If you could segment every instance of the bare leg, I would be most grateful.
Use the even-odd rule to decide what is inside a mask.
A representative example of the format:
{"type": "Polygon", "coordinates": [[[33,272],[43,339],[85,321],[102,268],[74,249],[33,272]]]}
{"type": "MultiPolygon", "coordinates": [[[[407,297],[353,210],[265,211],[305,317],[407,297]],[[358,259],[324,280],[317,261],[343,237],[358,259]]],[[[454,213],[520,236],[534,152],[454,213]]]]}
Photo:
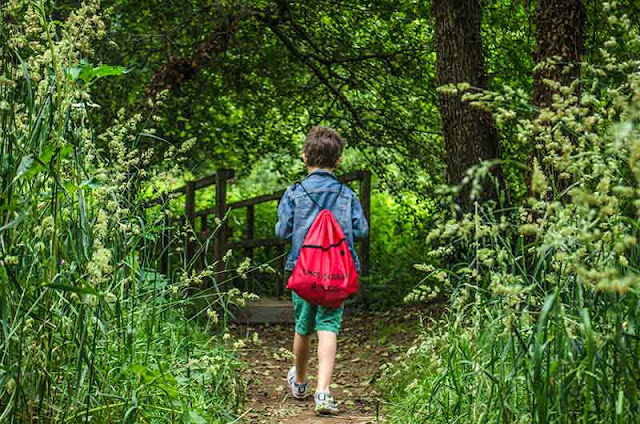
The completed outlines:
{"type": "Polygon", "coordinates": [[[319,362],[318,367],[318,378],[316,390],[317,393],[325,393],[330,392],[330,386],[332,378],[337,347],[337,335],[330,331],[318,331],[318,358],[319,362]]]}
{"type": "Polygon", "coordinates": [[[310,348],[311,336],[304,336],[296,332],[294,338],[294,364],[296,371],[296,377],[295,379],[296,383],[302,383],[306,381],[307,370],[308,366],[308,361],[310,357],[310,348]]]}

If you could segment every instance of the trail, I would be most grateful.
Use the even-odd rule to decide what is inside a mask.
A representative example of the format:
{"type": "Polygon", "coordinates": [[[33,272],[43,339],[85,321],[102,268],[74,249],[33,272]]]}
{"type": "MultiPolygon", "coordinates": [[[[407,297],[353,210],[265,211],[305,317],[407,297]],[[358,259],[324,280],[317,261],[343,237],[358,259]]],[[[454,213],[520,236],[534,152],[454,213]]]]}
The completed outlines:
{"type": "MultiPolygon", "coordinates": [[[[248,366],[243,375],[247,384],[247,412],[244,423],[278,424],[311,423],[378,423],[383,421],[384,410],[380,394],[376,390],[376,381],[381,375],[380,368],[384,363],[393,362],[411,345],[417,334],[417,312],[403,309],[397,309],[383,313],[376,313],[356,311],[346,311],[338,341],[338,347],[332,392],[339,403],[341,413],[335,417],[319,417],[314,414],[314,403],[311,397],[304,401],[293,399],[286,383],[286,374],[292,363],[292,358],[286,353],[292,350],[293,325],[236,326],[233,330],[236,335],[246,340],[246,346],[239,352],[248,366]],[[254,332],[259,335],[259,344],[251,342],[254,332]]],[[[309,379],[310,389],[313,394],[317,367],[315,355],[316,342],[315,337],[312,343],[312,358],[310,362],[309,379]]]]}

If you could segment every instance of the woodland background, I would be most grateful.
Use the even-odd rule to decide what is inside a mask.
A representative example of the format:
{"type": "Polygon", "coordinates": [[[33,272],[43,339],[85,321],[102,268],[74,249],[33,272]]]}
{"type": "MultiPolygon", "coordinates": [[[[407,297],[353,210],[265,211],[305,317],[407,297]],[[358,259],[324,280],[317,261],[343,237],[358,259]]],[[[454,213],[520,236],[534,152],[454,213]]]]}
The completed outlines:
{"type": "MultiPolygon", "coordinates": [[[[240,199],[281,189],[306,175],[299,153],[307,128],[319,124],[335,127],[349,143],[340,172],[369,168],[374,174],[371,271],[356,307],[394,311],[406,302],[421,310],[436,301],[446,309],[440,316],[424,315],[424,334],[397,363],[385,367],[381,380],[389,422],[636,422],[639,414],[640,348],[638,326],[640,175],[640,2],[579,0],[327,1],[31,1],[9,0],[0,5],[0,104],[2,196],[0,203],[0,419],[9,422],[169,422],[231,422],[242,414],[245,387],[238,374],[243,365],[236,352],[247,342],[227,333],[228,309],[256,296],[228,283],[267,266],[274,253],[265,251],[251,263],[240,257],[225,257],[225,275],[218,274],[214,265],[201,269],[179,254],[173,275],[159,274],[156,246],[169,216],[183,214],[178,202],[165,211],[145,208],[148,199],[223,167],[237,171],[231,197],[240,199]]],[[[269,231],[275,208],[260,210],[256,219],[269,231]]],[[[176,228],[178,238],[193,236],[190,228],[176,228]]],[[[212,196],[199,196],[199,207],[211,206],[212,196]]]]}

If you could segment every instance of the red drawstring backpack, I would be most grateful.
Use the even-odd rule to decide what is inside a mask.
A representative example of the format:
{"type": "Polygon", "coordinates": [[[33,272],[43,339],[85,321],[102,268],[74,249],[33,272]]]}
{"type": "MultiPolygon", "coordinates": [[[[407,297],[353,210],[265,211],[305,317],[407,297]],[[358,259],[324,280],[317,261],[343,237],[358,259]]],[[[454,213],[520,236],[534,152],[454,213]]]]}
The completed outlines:
{"type": "MultiPolygon", "coordinates": [[[[309,229],[303,244],[293,272],[288,281],[287,288],[293,291],[310,304],[326,307],[335,308],[340,307],[347,297],[357,292],[358,288],[358,274],[345,237],[342,229],[330,210],[321,208],[319,204],[311,197],[304,187],[300,184],[307,195],[321,210],[309,229]]],[[[336,202],[342,191],[341,186],[336,202]]]]}

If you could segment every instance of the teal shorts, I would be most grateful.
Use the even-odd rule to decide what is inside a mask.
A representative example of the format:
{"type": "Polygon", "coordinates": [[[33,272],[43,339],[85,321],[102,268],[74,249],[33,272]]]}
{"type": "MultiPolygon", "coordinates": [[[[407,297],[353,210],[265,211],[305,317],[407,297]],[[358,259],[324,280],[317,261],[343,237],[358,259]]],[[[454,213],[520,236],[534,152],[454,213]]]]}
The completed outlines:
{"type": "Polygon", "coordinates": [[[307,336],[317,331],[329,331],[338,334],[340,329],[344,307],[334,308],[329,308],[310,304],[295,293],[292,292],[292,298],[294,307],[295,321],[295,331],[303,336],[307,336]]]}

